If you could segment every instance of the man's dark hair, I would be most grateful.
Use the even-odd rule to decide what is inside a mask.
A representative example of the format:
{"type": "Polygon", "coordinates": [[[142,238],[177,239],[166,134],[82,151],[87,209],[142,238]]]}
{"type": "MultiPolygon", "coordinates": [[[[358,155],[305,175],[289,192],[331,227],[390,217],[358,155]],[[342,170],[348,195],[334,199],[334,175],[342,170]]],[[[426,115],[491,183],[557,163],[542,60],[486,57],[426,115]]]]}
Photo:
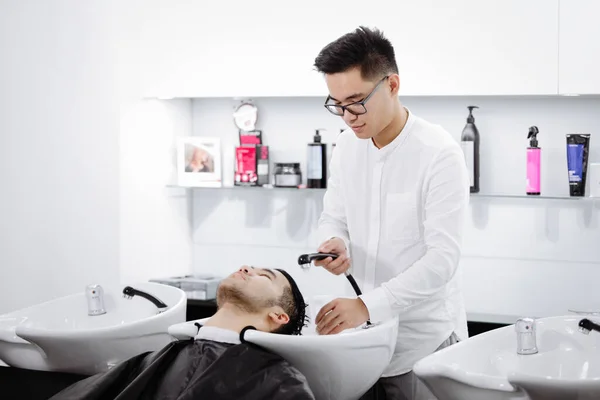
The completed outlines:
{"type": "Polygon", "coordinates": [[[278,300],[277,303],[288,315],[290,319],[288,323],[282,326],[272,333],[277,333],[291,335],[300,335],[303,327],[306,326],[308,318],[305,311],[307,306],[301,293],[294,279],[285,271],[281,269],[276,269],[282,273],[289,282],[290,286],[284,288],[283,293],[278,300]]]}
{"type": "Polygon", "coordinates": [[[377,80],[389,74],[398,72],[394,49],[390,41],[385,37],[381,31],[361,26],[355,30],[342,36],[322,49],[316,58],[314,65],[319,72],[326,74],[331,74],[343,72],[355,67],[360,67],[362,79],[373,81],[377,80]]]}

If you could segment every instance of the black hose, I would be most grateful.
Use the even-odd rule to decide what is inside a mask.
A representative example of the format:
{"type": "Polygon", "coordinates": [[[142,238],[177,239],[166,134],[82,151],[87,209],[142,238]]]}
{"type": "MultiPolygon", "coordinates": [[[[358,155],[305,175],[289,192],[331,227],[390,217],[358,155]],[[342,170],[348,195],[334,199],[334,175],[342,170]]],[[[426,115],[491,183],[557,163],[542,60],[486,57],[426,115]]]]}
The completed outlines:
{"type": "MultiPolygon", "coordinates": [[[[314,253],[310,254],[305,254],[301,255],[298,259],[298,265],[310,264],[313,260],[321,260],[330,257],[335,259],[339,256],[337,254],[325,253],[314,253]]],[[[354,290],[357,296],[360,296],[362,293],[358,285],[355,280],[351,274],[346,274],[346,276],[354,290]]],[[[365,323],[370,327],[371,323],[368,319],[365,323]]]]}
{"type": "MultiPolygon", "coordinates": [[[[357,295],[358,296],[360,296],[362,294],[360,289],[354,278],[351,274],[347,274],[346,276],[353,288],[357,295]]],[[[367,326],[370,326],[371,324],[370,320],[367,320],[366,323],[367,326]]]]}
{"type": "Polygon", "coordinates": [[[362,294],[360,289],[358,286],[358,285],[355,280],[351,274],[349,274],[348,273],[347,278],[352,286],[357,295],[358,296],[360,296],[362,294]]]}

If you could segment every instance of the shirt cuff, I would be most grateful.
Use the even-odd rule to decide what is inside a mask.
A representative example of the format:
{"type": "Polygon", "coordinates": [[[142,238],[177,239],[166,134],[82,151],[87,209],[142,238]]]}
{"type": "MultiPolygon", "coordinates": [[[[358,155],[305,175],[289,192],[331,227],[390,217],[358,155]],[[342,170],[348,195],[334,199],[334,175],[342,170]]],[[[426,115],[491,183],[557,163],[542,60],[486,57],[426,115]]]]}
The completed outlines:
{"type": "Polygon", "coordinates": [[[348,255],[350,254],[350,249],[349,240],[343,236],[334,236],[331,238],[336,237],[340,238],[343,241],[347,251],[348,255]]]}
{"type": "Polygon", "coordinates": [[[344,233],[340,233],[337,229],[323,228],[322,227],[322,232],[320,236],[320,240],[319,245],[325,241],[336,237],[341,239],[343,241],[347,251],[349,255],[350,253],[350,246],[349,239],[344,233]]]}
{"type": "Polygon", "coordinates": [[[383,287],[379,287],[371,291],[363,294],[359,296],[367,308],[369,313],[369,318],[371,322],[381,322],[389,319],[393,317],[393,311],[383,287]]]}

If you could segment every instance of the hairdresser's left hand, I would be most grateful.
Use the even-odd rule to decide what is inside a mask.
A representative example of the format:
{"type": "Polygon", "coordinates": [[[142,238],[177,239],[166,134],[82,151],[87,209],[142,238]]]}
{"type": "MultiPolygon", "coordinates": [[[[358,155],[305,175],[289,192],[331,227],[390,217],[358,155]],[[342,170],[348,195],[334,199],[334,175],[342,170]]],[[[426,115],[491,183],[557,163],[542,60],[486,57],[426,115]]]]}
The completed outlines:
{"type": "Polygon", "coordinates": [[[369,313],[367,307],[360,298],[351,299],[345,298],[336,298],[322,307],[316,317],[315,323],[317,324],[317,333],[321,335],[336,334],[344,330],[358,327],[364,323],[369,319],[369,313]]]}

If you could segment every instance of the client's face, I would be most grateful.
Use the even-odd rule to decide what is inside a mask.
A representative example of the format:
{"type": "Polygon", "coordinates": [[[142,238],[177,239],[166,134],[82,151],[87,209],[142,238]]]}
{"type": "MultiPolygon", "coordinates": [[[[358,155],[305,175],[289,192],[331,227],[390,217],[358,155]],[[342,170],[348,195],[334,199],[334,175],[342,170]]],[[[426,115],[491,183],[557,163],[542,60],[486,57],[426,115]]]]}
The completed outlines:
{"type": "Polygon", "coordinates": [[[248,266],[243,266],[236,272],[223,279],[217,290],[217,301],[218,307],[227,302],[232,303],[249,312],[254,313],[265,311],[275,306],[282,295],[285,287],[290,287],[289,283],[283,274],[275,270],[256,268],[248,266]]]}

